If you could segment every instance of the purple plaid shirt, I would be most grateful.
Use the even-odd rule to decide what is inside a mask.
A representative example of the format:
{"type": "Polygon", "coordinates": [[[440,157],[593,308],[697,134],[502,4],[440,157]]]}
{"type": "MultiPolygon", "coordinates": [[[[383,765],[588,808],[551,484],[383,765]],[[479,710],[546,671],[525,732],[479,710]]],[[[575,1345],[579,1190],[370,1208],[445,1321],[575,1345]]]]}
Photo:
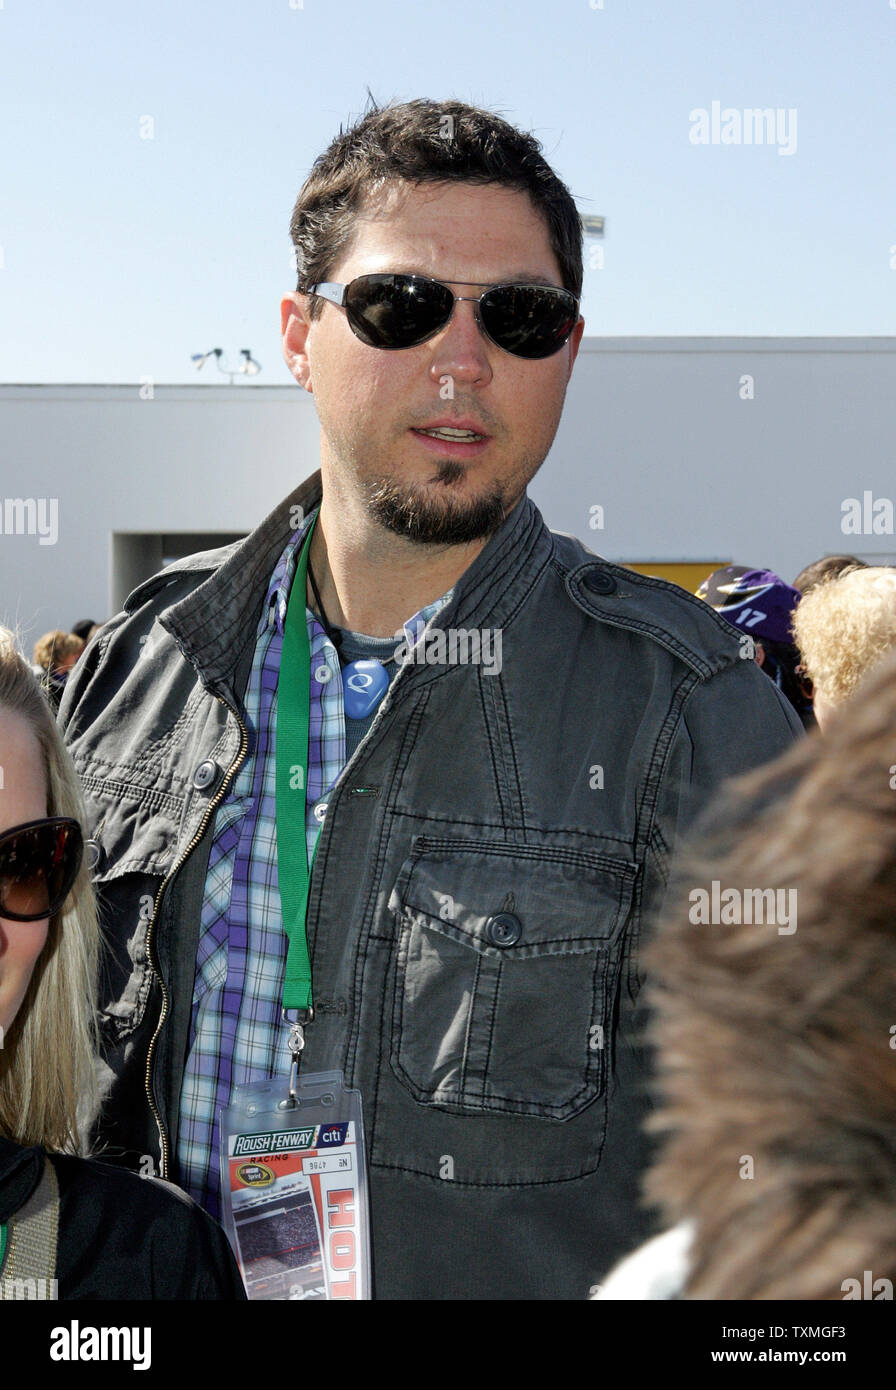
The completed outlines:
{"type": "MultiPolygon", "coordinates": [[[[256,636],[256,648],[245,700],[250,749],[229,794],[217,809],[208,867],[197,956],[190,1035],[181,1098],[178,1149],[181,1185],[213,1215],[219,1216],[219,1111],[229,1104],[233,1087],[287,1072],[289,1057],[281,1008],[288,940],[283,930],[277,870],[275,741],[278,683],[286,610],[302,542],[314,516],[310,515],[290,538],[271,576],[256,636]]],[[[311,660],[308,768],[306,786],[306,836],[310,861],[326,808],[326,799],[345,764],[345,724],[341,670],[337,653],[312,610],[306,608],[311,660]]],[[[410,645],[415,643],[426,624],[452,596],[451,589],[403,625],[410,645]]]]}

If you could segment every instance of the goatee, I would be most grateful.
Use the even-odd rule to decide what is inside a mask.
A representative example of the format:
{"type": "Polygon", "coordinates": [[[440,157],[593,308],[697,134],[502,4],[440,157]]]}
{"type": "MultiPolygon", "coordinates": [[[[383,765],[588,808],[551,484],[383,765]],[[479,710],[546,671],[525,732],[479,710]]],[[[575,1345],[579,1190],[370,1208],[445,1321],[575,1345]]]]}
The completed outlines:
{"type": "MultiPolygon", "coordinates": [[[[497,487],[485,496],[468,501],[457,502],[447,493],[439,498],[434,498],[415,485],[384,479],[368,488],[367,502],[371,515],[393,533],[418,543],[438,545],[458,545],[489,537],[500,527],[506,516],[503,493],[497,487]]],[[[447,487],[461,479],[465,471],[462,464],[445,459],[438,465],[437,482],[447,487]]]]}

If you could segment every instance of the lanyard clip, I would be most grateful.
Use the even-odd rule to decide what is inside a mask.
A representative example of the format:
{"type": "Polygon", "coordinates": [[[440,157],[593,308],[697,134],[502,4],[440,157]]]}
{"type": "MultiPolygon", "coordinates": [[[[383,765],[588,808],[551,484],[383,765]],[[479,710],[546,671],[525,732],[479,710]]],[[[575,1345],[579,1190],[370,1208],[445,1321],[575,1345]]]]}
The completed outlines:
{"type": "Polygon", "coordinates": [[[289,1025],[288,1045],[291,1056],[291,1062],[289,1088],[289,1101],[283,1104],[296,1105],[296,1087],[301,1054],[305,1045],[304,1028],[313,1020],[314,1014],[313,1007],[306,1009],[281,1009],[281,1019],[289,1025]]]}

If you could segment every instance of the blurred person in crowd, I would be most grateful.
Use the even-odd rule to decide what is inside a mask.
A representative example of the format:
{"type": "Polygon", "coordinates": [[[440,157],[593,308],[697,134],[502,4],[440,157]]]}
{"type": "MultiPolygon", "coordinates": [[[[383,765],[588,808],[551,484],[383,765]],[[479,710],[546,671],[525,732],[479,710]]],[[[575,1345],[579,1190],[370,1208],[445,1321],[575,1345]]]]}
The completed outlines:
{"type": "Polygon", "coordinates": [[[33,651],[34,665],[31,670],[38,676],[54,710],[58,708],[69,674],[85,647],[84,641],[81,637],[56,629],[46,634],[35,643],[33,651]]]}
{"type": "Polygon", "coordinates": [[[9,631],[0,627],[0,762],[3,774],[0,827],[0,1298],[242,1298],[244,1291],[225,1236],[211,1218],[175,1188],[81,1157],[83,1119],[97,1100],[94,1063],[96,975],[99,939],[96,905],[83,855],[80,794],[75,774],[50,711],[9,631]]]}
{"type": "Polygon", "coordinates": [[[770,766],[734,783],[706,814],[674,871],[673,884],[653,940],[645,950],[660,1101],[649,1128],[666,1136],[645,1183],[645,1195],[661,1210],[668,1229],[620,1264],[601,1285],[599,1299],[892,1299],[896,1273],[896,1060],[893,1049],[896,958],[896,657],[892,653],[866,680],[850,704],[850,718],[837,721],[823,739],[807,740],[770,766]],[[787,902],[785,913],[732,913],[707,923],[694,907],[701,894],[727,901],[756,888],[787,902]]]}
{"type": "Polygon", "coordinates": [[[72,626],[71,631],[73,635],[80,637],[86,646],[101,628],[102,624],[99,624],[92,620],[80,620],[72,626]]]}
{"type": "Polygon", "coordinates": [[[712,572],[702,583],[696,592],[697,597],[705,601],[748,638],[756,662],[793,706],[805,728],[813,728],[815,724],[812,708],[811,692],[799,668],[799,654],[792,637],[792,618],[801,596],[795,588],[787,584],[771,571],[731,565],[712,572]]]}
{"type": "Polygon", "coordinates": [[[865,675],[896,643],[896,570],[886,567],[863,566],[816,586],[802,601],[794,618],[794,630],[804,669],[814,688],[814,708],[819,727],[827,728],[832,717],[852,695],[865,675]]]}
{"type": "Polygon", "coordinates": [[[807,566],[798,574],[793,582],[793,586],[803,597],[819,584],[839,576],[851,570],[865,567],[865,562],[854,556],[842,555],[824,556],[807,566]]]}
{"type": "Polygon", "coordinates": [[[109,1093],[101,1133],[127,1164],[147,1154],[215,1213],[220,1200],[218,1113],[240,1085],[290,1074],[288,1010],[304,1033],[299,1075],[339,1070],[360,1092],[369,1133],[373,1260],[378,1298],[583,1297],[599,1268],[641,1239],[646,1222],[636,1203],[643,1073],[627,1028],[638,985],[636,942],[646,904],[664,888],[668,852],[695,809],[723,779],[773,757],[802,732],[790,705],[741,653],[730,626],[691,596],[598,558],[575,539],[550,532],[526,491],[552,444],[581,338],[582,224],[573,199],[532,138],[493,114],[459,102],[418,101],[371,109],[319,156],[293,210],[299,284],[280,304],[284,360],[321,417],[321,466],[242,542],[179,561],[135,590],[77,667],[59,717],[88,798],[98,886],[113,936],[104,1004],[109,1093]],[[284,920],[310,958],[313,989],[294,987],[284,920]]]}

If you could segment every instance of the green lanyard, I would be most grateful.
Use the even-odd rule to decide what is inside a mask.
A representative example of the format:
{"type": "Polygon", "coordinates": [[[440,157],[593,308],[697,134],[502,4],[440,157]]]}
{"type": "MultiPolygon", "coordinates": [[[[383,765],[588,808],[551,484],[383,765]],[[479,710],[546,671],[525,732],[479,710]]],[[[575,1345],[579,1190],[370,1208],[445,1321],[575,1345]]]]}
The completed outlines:
{"type": "MultiPolygon", "coordinates": [[[[311,1010],[311,966],[305,927],[310,874],[306,832],[306,803],[310,702],[310,648],[306,618],[306,580],[311,538],[318,516],[314,517],[304,540],[288,602],[277,692],[276,749],[276,813],[278,878],[284,929],[289,941],[282,1001],[284,1010],[311,1010]]],[[[311,857],[312,865],[319,837],[311,857]]]]}
{"type": "Polygon", "coordinates": [[[0,1269],[1,1271],[5,1257],[7,1240],[7,1224],[0,1224],[0,1269]]]}

